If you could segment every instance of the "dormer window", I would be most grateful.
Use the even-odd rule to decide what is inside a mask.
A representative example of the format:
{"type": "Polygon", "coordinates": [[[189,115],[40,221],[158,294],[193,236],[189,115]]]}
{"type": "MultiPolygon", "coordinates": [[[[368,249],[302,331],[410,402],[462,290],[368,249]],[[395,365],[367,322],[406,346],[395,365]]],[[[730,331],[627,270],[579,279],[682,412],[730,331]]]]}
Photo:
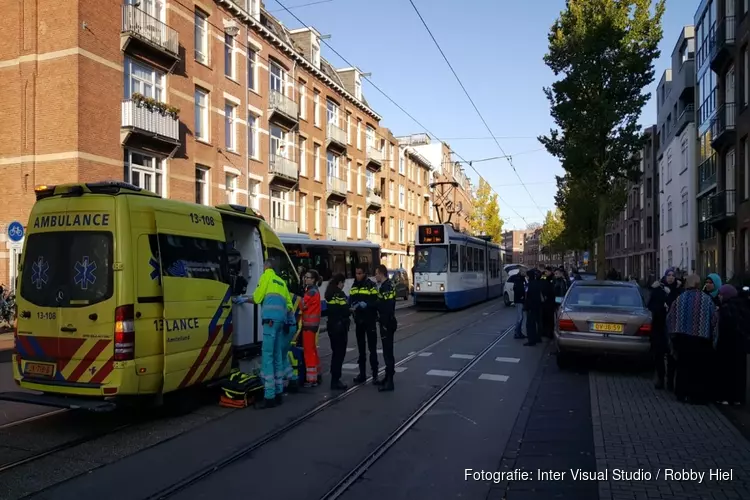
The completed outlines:
{"type": "Polygon", "coordinates": [[[320,68],[320,48],[318,44],[317,43],[313,43],[312,48],[312,60],[313,64],[316,68],[320,68]]]}
{"type": "Polygon", "coordinates": [[[251,16],[257,20],[260,19],[260,0],[246,0],[246,10],[251,16]]]}
{"type": "Polygon", "coordinates": [[[361,82],[359,74],[358,73],[355,77],[355,98],[358,100],[362,100],[361,82]]]}

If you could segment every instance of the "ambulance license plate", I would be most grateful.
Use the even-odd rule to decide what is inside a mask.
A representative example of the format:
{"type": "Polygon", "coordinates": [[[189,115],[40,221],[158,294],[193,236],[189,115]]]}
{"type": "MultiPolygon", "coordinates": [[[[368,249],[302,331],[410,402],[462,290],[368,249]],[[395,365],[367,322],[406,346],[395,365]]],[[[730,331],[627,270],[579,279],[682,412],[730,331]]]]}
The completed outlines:
{"type": "Polygon", "coordinates": [[[55,364],[28,362],[25,365],[25,374],[31,376],[37,376],[50,377],[54,376],[55,372],[55,364]]]}

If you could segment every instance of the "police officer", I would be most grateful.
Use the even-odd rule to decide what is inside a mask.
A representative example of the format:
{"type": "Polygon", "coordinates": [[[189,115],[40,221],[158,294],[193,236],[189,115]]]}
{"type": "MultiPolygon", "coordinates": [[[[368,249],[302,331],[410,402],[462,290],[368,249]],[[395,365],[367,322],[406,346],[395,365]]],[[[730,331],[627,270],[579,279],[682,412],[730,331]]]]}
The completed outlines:
{"type": "Polygon", "coordinates": [[[274,259],[270,258],[264,262],[264,272],[261,276],[251,299],[247,297],[237,297],[234,302],[250,302],[262,305],[261,314],[263,327],[262,360],[261,372],[264,383],[264,400],[256,406],[259,408],[270,408],[282,403],[282,396],[284,388],[284,366],[282,355],[285,351],[283,344],[286,339],[285,327],[288,317],[288,312],[293,311],[293,305],[287,285],[276,273],[276,263],[274,259]]]}
{"type": "Polygon", "coordinates": [[[384,361],[386,366],[385,373],[385,378],[382,384],[379,388],[379,391],[394,391],[395,360],[394,355],[394,335],[397,327],[395,313],[395,306],[396,292],[391,282],[388,277],[388,271],[385,265],[377,265],[375,274],[375,278],[379,285],[379,290],[377,296],[377,306],[379,318],[381,339],[384,361]]]}
{"type": "Polygon", "coordinates": [[[366,351],[369,346],[369,359],[373,377],[373,384],[380,385],[378,377],[377,334],[376,328],[377,314],[376,304],[378,291],[375,285],[367,276],[369,267],[365,264],[360,264],[356,266],[355,280],[350,290],[350,305],[354,318],[359,357],[358,359],[359,375],[353,379],[355,384],[363,383],[366,379],[366,351]]]}

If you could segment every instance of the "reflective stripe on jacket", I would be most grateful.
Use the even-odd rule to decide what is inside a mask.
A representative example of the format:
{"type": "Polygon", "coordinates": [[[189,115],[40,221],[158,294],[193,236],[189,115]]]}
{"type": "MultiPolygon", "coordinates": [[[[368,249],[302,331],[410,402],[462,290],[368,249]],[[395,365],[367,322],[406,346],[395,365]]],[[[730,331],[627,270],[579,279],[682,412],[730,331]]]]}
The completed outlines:
{"type": "Polygon", "coordinates": [[[321,298],[317,286],[313,285],[306,290],[302,300],[301,312],[302,314],[302,323],[303,329],[308,330],[316,331],[320,328],[321,310],[321,298]]]}
{"type": "Polygon", "coordinates": [[[286,284],[272,269],[266,269],[261,276],[257,287],[253,294],[253,299],[256,304],[262,304],[261,316],[263,320],[286,321],[287,315],[287,311],[293,311],[293,306],[290,293],[286,284]]]}
{"type": "Polygon", "coordinates": [[[395,316],[396,292],[390,280],[387,279],[381,283],[380,288],[377,293],[377,307],[380,317],[380,321],[383,322],[395,316]]]}

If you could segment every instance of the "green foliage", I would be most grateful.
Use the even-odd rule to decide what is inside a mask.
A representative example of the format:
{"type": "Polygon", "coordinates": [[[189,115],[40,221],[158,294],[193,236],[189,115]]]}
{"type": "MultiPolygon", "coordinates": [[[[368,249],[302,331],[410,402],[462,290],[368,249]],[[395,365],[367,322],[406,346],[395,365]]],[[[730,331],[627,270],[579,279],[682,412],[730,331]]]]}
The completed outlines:
{"type": "Polygon", "coordinates": [[[565,251],[566,248],[561,239],[564,229],[564,223],[562,219],[562,214],[558,208],[555,212],[551,211],[547,212],[541,231],[540,238],[540,242],[542,246],[548,254],[557,254],[565,251]]]}
{"type": "Polygon", "coordinates": [[[470,220],[470,226],[472,234],[477,235],[487,235],[491,237],[493,242],[502,242],[502,235],[503,221],[500,216],[498,195],[493,193],[490,186],[483,178],[480,178],[473,205],[473,210],[470,220]]]}
{"type": "Polygon", "coordinates": [[[539,139],[548,152],[559,159],[565,172],[564,177],[558,177],[557,205],[561,211],[565,229],[561,241],[565,241],[569,249],[591,247],[594,242],[598,244],[597,267],[599,274],[605,273],[604,236],[608,220],[623,207],[628,181],[638,182],[640,153],[646,142],[637,121],[649,96],[642,91],[654,80],[653,62],[659,55],[658,44],[662,37],[661,19],[664,12],[664,0],[658,0],[652,13],[652,0],[567,0],[566,8],[551,28],[548,39],[549,51],[543,60],[559,79],[544,91],[551,105],[551,114],[558,128],[539,139]]]}

